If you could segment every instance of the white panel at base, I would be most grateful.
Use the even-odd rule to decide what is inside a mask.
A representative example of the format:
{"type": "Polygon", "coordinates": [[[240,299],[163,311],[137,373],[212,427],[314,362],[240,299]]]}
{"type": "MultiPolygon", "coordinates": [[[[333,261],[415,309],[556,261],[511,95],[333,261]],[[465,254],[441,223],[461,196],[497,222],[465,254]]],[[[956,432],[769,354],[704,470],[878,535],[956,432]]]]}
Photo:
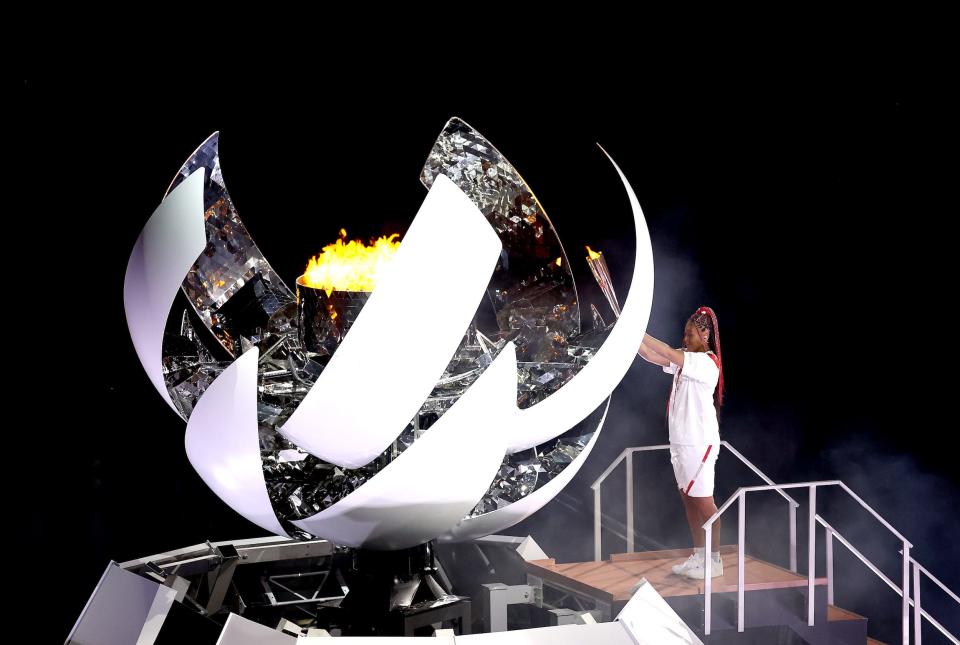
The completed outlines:
{"type": "Polygon", "coordinates": [[[111,562],[104,573],[67,639],[66,645],[153,645],[176,596],[176,591],[123,569],[111,562]]]}
{"type": "Polygon", "coordinates": [[[161,203],[147,222],[136,242],[128,262],[124,283],[124,307],[129,330],[137,354],[149,378],[162,397],[178,415],[182,416],[171,400],[165,384],[162,369],[162,346],[164,330],[171,307],[185,277],[206,246],[203,200],[204,172],[202,168],[183,180],[161,203]]]}
{"type": "Polygon", "coordinates": [[[637,645],[704,645],[696,635],[659,594],[650,583],[644,579],[615,620],[623,624],[633,637],[637,645]]]}
{"type": "Polygon", "coordinates": [[[296,645],[300,642],[298,638],[252,621],[236,614],[230,613],[218,639],[215,645],[296,645]]]}
{"type": "MultiPolygon", "coordinates": [[[[414,641],[418,641],[423,645],[455,645],[460,642],[460,638],[443,634],[431,636],[358,636],[354,637],[344,636],[336,637],[338,642],[342,639],[349,640],[357,645],[401,645],[414,641]]],[[[337,645],[328,637],[302,637],[296,641],[296,645],[337,645]]]]}
{"type": "Polygon", "coordinates": [[[621,313],[610,333],[594,356],[569,382],[541,402],[520,411],[519,424],[523,431],[515,435],[509,449],[510,453],[534,447],[560,434],[581,421],[607,397],[620,382],[633,362],[646,330],[652,301],[654,279],[652,249],[645,220],[634,191],[616,163],[607,155],[620,177],[628,196],[634,219],[636,238],[634,270],[628,295],[623,304],[621,313]]]}
{"type": "Polygon", "coordinates": [[[512,342],[507,344],[494,361],[450,409],[431,427],[396,459],[349,495],[316,515],[293,523],[313,535],[328,539],[340,545],[378,549],[402,549],[426,542],[448,529],[471,510],[487,490],[502,462],[508,435],[515,429],[517,372],[515,347],[512,342]]]}
{"type": "Polygon", "coordinates": [[[549,558],[532,536],[528,535],[517,548],[516,551],[525,561],[539,560],[549,558]]]}
{"type": "Polygon", "coordinates": [[[565,625],[491,633],[456,636],[456,645],[630,645],[636,645],[623,626],[615,622],[586,625],[565,625]]]}
{"type": "Polygon", "coordinates": [[[255,524],[278,535],[287,536],[276,516],[269,499],[264,478],[260,449],[257,409],[258,350],[255,346],[243,354],[232,363],[211,383],[197,402],[188,422],[185,437],[185,448],[190,463],[208,486],[229,506],[255,524]]]}

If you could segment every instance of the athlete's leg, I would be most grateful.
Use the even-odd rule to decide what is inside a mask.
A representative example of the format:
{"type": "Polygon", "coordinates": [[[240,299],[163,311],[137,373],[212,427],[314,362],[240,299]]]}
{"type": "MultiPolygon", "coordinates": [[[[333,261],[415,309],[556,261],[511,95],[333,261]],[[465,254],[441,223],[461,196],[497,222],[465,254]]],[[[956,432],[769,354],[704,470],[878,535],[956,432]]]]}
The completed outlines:
{"type": "MultiPolygon", "coordinates": [[[[717,512],[717,508],[712,497],[692,497],[686,496],[697,518],[697,532],[699,536],[701,546],[704,541],[704,534],[702,526],[708,520],[717,512]]],[[[721,521],[719,517],[713,524],[712,528],[711,545],[714,552],[719,551],[721,521]]]]}
{"type": "Polygon", "coordinates": [[[692,538],[694,547],[704,547],[704,534],[701,527],[703,522],[700,519],[700,511],[692,500],[683,490],[678,488],[679,493],[683,504],[692,538]]]}

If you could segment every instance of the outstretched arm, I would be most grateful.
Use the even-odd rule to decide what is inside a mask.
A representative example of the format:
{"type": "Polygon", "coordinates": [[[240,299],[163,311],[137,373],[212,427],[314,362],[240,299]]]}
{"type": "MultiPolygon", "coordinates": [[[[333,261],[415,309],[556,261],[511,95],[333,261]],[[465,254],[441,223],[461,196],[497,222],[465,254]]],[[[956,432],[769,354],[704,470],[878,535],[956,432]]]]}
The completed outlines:
{"type": "Polygon", "coordinates": [[[655,355],[665,360],[676,364],[682,367],[684,360],[684,355],[683,351],[671,348],[669,345],[645,333],[642,347],[645,347],[655,355]]]}
{"type": "Polygon", "coordinates": [[[648,362],[664,367],[669,366],[670,362],[667,360],[655,354],[644,345],[642,344],[637,353],[648,362]]]}

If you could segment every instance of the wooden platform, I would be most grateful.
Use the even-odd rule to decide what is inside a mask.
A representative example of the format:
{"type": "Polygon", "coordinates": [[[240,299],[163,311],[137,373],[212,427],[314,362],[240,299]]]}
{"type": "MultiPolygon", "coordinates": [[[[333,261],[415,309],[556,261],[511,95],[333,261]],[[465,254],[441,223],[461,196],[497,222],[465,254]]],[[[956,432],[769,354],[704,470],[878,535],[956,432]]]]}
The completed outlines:
{"type": "MultiPolygon", "coordinates": [[[[704,582],[672,574],[671,567],[682,562],[692,553],[692,549],[615,554],[608,561],[558,564],[552,559],[526,562],[528,574],[542,578],[544,581],[611,604],[628,601],[635,585],[644,577],[663,598],[702,594],[704,582]]],[[[749,591],[806,586],[808,578],[746,554],[745,559],[745,590],[749,591]]],[[[712,589],[714,593],[737,592],[738,560],[736,546],[728,545],[720,547],[724,575],[712,578],[712,589]]],[[[827,585],[827,578],[815,578],[815,585],[827,585]]]]}

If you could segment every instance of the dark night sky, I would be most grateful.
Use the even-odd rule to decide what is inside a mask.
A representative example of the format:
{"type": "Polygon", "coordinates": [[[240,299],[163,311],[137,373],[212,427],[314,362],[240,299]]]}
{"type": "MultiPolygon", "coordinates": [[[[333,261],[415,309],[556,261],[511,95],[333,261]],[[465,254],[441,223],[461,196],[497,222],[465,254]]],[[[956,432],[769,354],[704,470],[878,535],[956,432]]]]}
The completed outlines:
{"type": "MultiPolygon", "coordinates": [[[[359,89],[331,82],[307,88],[285,83],[180,85],[128,88],[107,81],[29,82],[25,91],[35,185],[19,239],[30,240],[20,268],[43,283],[41,334],[14,341],[14,351],[41,376],[50,400],[24,395],[21,425],[42,441],[28,449],[14,475],[27,485],[20,536],[58,567],[68,557],[67,578],[60,572],[64,633],[73,621],[108,560],[119,561],[203,541],[263,534],[218,501],[193,472],[183,451],[183,424],[158,398],[134,355],[122,309],[122,281],[130,248],[182,161],[211,131],[221,130],[221,162],[229,191],[253,237],[289,285],[305,260],[344,227],[361,237],[405,229],[426,193],[417,179],[422,162],[447,118],[457,114],[490,139],[522,173],[554,222],[572,260],[586,244],[605,251],[622,300],[628,290],[633,246],[628,204],[615,173],[593,143],[603,144],[631,180],[648,221],[655,260],[655,291],[649,333],[676,345],[686,315],[703,303],[718,311],[728,391],[720,433],[778,481],[841,478],[916,543],[916,557],[957,590],[960,522],[952,515],[960,487],[951,441],[953,325],[945,324],[953,293],[953,240],[943,226],[954,209],[940,141],[946,122],[900,68],[876,73],[828,80],[797,72],[795,79],[713,79],[648,90],[605,79],[479,92],[444,92],[420,81],[412,91],[377,82],[359,89]],[[62,260],[67,275],[49,275],[54,259],[62,260]]],[[[664,442],[668,376],[638,359],[615,394],[610,420],[594,453],[564,495],[515,530],[532,533],[558,560],[588,559],[591,549],[588,485],[623,447],[664,442]],[[553,530],[562,519],[570,534],[553,530]]],[[[639,525],[639,533],[671,547],[689,544],[683,525],[664,520],[639,525]]],[[[640,493],[662,500],[669,471],[653,459],[640,466],[640,493]]],[[[720,460],[717,503],[737,488],[757,481],[720,460]]],[[[582,260],[576,268],[582,303],[604,304],[582,260]]],[[[638,502],[651,513],[679,517],[679,502],[638,502]]],[[[893,554],[888,575],[897,576],[895,541],[875,547],[893,554]]],[[[855,522],[848,530],[872,540],[855,522]]],[[[623,550],[611,536],[606,550],[623,550]]]]}

